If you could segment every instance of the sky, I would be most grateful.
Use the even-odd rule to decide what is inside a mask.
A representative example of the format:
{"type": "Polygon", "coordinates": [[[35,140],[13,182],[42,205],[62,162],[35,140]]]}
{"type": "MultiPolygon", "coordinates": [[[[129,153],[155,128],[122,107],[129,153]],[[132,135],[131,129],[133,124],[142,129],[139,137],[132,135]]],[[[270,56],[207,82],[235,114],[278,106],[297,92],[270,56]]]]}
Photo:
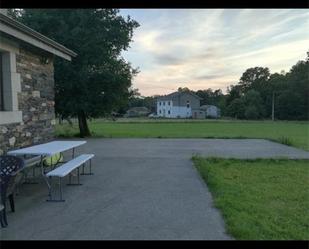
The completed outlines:
{"type": "Polygon", "coordinates": [[[187,87],[192,90],[207,89],[220,89],[225,93],[228,86],[237,83],[242,74],[246,69],[257,66],[268,67],[271,73],[284,71],[288,72],[293,65],[300,60],[305,60],[307,51],[309,51],[309,9],[303,9],[120,9],[120,15],[129,16],[141,25],[134,31],[133,40],[129,49],[123,52],[122,56],[140,71],[133,81],[133,88],[138,88],[142,96],[147,96],[167,94],[175,91],[180,87],[187,87]]]}

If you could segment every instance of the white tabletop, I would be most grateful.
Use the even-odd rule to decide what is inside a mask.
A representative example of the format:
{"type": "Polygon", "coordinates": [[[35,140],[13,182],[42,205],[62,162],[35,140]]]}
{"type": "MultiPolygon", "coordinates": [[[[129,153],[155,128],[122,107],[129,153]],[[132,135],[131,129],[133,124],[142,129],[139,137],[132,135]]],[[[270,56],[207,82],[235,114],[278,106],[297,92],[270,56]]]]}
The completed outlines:
{"type": "Polygon", "coordinates": [[[72,149],[86,143],[86,141],[55,141],[51,142],[42,144],[15,150],[7,152],[7,154],[12,155],[36,155],[51,156],[57,153],[63,152],[67,150],[72,149]]]}

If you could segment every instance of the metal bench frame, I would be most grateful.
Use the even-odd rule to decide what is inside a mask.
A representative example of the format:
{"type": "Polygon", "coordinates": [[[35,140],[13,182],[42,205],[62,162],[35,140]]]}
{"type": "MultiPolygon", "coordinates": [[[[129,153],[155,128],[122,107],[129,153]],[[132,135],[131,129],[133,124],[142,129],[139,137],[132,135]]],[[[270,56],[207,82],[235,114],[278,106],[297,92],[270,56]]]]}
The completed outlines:
{"type": "MultiPolygon", "coordinates": [[[[50,198],[45,201],[52,202],[62,202],[66,201],[62,198],[62,178],[69,174],[69,183],[66,185],[71,186],[75,186],[82,185],[80,182],[80,175],[92,175],[94,174],[91,171],[91,160],[94,156],[93,154],[92,157],[91,157],[84,162],[72,169],[69,173],[64,176],[58,176],[59,180],[58,185],[59,183],[59,199],[53,199],[52,196],[52,177],[54,176],[46,176],[46,182],[48,187],[49,197],[50,198]],[[73,170],[77,170],[77,183],[72,183],[71,179],[73,170]],[[87,161],[89,161],[90,168],[90,172],[88,173],[84,173],[84,168],[87,161]],[[80,173],[80,166],[83,166],[83,173],[81,174],[80,173]]],[[[60,163],[63,164],[57,168],[65,166],[65,165],[78,157],[77,157],[75,158],[74,158],[70,161],[60,163]]],[[[51,172],[54,170],[50,171],[51,172]]]]}

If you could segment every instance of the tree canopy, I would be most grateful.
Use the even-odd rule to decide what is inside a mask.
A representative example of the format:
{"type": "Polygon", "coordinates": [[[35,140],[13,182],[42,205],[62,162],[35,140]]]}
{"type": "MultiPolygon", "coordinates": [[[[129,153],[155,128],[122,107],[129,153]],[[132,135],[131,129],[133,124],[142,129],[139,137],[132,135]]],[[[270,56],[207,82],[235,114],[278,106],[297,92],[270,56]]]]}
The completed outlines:
{"type": "Polygon", "coordinates": [[[70,62],[56,58],[54,62],[55,74],[55,91],[56,113],[64,117],[78,117],[81,136],[86,136],[90,135],[87,123],[87,119],[109,114],[114,110],[126,105],[131,92],[132,79],[139,71],[133,67],[121,56],[121,52],[128,49],[133,36],[133,31],[140,25],[129,17],[125,18],[119,14],[119,10],[114,9],[24,9],[21,11],[12,13],[18,20],[32,28],[65,46],[79,55],[70,62]]]}
{"type": "Polygon", "coordinates": [[[308,51],[306,60],[300,60],[292,67],[288,73],[283,72],[271,74],[268,68],[256,67],[247,69],[243,74],[237,85],[231,85],[228,89],[228,93],[226,96],[226,104],[224,114],[227,116],[242,118],[253,119],[257,118],[262,119],[270,118],[272,114],[272,105],[274,100],[275,117],[278,119],[287,120],[309,120],[309,53],[308,51]],[[245,101],[245,105],[244,110],[241,104],[237,109],[234,103],[242,103],[245,99],[250,100],[251,104],[245,101]],[[240,113],[242,109],[243,115],[238,114],[240,113]]]}

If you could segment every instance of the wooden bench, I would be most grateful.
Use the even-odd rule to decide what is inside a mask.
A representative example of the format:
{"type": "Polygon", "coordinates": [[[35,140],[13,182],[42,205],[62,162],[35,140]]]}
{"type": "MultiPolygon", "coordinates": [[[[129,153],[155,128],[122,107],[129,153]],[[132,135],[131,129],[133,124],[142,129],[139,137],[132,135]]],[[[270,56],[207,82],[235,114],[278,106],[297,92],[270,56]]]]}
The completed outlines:
{"type": "Polygon", "coordinates": [[[69,174],[70,174],[70,178],[68,186],[69,185],[81,185],[79,181],[79,175],[80,175],[79,171],[79,167],[83,164],[83,170],[84,172],[84,167],[86,162],[89,161],[90,165],[90,170],[91,168],[91,159],[95,156],[92,154],[83,154],[65,163],[58,167],[53,170],[49,171],[45,176],[50,179],[50,181],[48,185],[49,191],[49,200],[46,201],[63,201],[62,196],[61,179],[69,174]],[[59,186],[60,198],[61,199],[57,200],[52,199],[51,188],[51,178],[53,177],[59,177],[59,186]],[[77,169],[77,183],[73,184],[71,182],[71,172],[76,169],[77,169]]]}

